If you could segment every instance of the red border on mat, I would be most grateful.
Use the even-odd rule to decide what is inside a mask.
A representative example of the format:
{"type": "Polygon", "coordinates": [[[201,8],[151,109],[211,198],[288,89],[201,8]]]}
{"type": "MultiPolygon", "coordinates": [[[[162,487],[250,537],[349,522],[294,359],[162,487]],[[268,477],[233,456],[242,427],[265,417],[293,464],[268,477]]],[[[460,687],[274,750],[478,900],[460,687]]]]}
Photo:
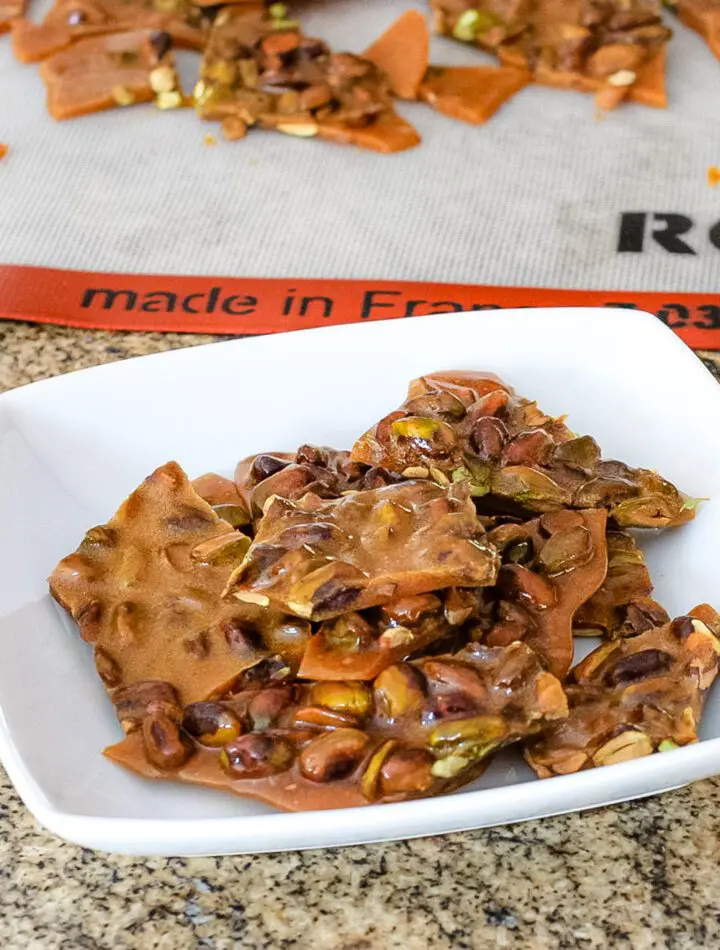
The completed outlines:
{"type": "Polygon", "coordinates": [[[560,306],[617,306],[642,309],[654,313],[693,348],[720,350],[720,293],[681,293],[578,290],[396,281],[256,278],[115,274],[0,264],[0,318],[96,329],[222,333],[242,335],[271,333],[319,326],[477,309],[560,306]]]}

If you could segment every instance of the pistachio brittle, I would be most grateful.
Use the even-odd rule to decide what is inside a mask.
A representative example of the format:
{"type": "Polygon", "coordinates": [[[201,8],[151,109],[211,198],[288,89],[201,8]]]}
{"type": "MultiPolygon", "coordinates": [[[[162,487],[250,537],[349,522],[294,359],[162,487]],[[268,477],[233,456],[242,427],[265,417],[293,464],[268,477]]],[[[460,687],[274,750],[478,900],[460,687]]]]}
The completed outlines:
{"type": "Polygon", "coordinates": [[[466,486],[443,488],[425,481],[413,481],[357,492],[329,502],[309,493],[296,502],[278,497],[270,499],[254,540],[242,565],[234,572],[228,589],[229,598],[276,605],[306,619],[325,620],[349,612],[387,603],[392,600],[453,586],[483,586],[494,583],[498,562],[496,552],[485,542],[466,486]]]}
{"type": "Polygon", "coordinates": [[[575,614],[573,629],[575,635],[600,635],[611,638],[632,636],[667,623],[670,619],[665,610],[651,598],[653,585],[641,551],[629,532],[610,530],[607,534],[608,567],[606,576],[600,588],[575,614]]]}
{"type": "Polygon", "coordinates": [[[641,72],[650,61],[660,57],[671,34],[662,21],[660,0],[569,0],[544,0],[540,3],[515,0],[432,0],[436,31],[495,53],[505,65],[529,69],[537,82],[557,87],[597,92],[601,108],[610,108],[626,98],[654,105],[664,104],[664,74],[656,70],[642,77],[641,72]],[[656,89],[647,88],[650,81],[655,83],[656,89]]]}
{"type": "Polygon", "coordinates": [[[552,512],[522,524],[507,524],[496,527],[488,533],[488,541],[499,549],[503,562],[496,587],[486,593],[486,599],[493,607],[477,624],[474,635],[490,645],[502,645],[521,640],[532,646],[552,673],[563,678],[568,671],[573,659],[573,618],[576,612],[598,589],[606,575],[607,561],[605,534],[606,514],[601,510],[552,512]]]}
{"type": "Polygon", "coordinates": [[[684,616],[636,636],[602,645],[574,668],[567,691],[570,713],[566,720],[552,726],[541,736],[528,742],[525,757],[540,777],[569,773],[597,766],[621,762],[695,742],[706,693],[716,677],[720,660],[720,616],[706,604],[684,616]]]}
{"type": "Polygon", "coordinates": [[[223,120],[227,138],[241,138],[248,127],[259,126],[303,138],[317,137],[354,144],[385,152],[398,151],[417,145],[420,139],[413,128],[396,114],[392,106],[388,78],[373,63],[354,54],[332,52],[324,42],[304,35],[296,22],[268,13],[249,12],[241,6],[223,8],[216,19],[205,51],[195,95],[198,113],[202,118],[223,120]]]}
{"type": "Polygon", "coordinates": [[[47,90],[48,110],[55,119],[61,120],[107,109],[156,100],[162,108],[181,106],[182,100],[172,55],[168,50],[159,56],[151,31],[140,30],[126,33],[115,33],[81,40],[53,55],[41,64],[40,73],[47,90]]]}
{"type": "Polygon", "coordinates": [[[238,491],[253,516],[259,518],[269,498],[275,495],[292,500],[298,500],[309,493],[328,499],[337,498],[347,492],[385,486],[402,480],[397,474],[373,468],[351,460],[349,452],[306,444],[300,447],[294,454],[278,452],[256,454],[240,461],[235,472],[235,479],[238,491]]]}
{"type": "Polygon", "coordinates": [[[255,687],[224,696],[221,700],[189,704],[181,711],[157,707],[144,718],[142,728],[104,752],[110,759],[148,777],[173,779],[222,788],[290,810],[333,808],[435,795],[468,783],[482,771],[488,756],[500,747],[534,733],[567,714],[567,704],[560,683],[544,669],[528,646],[516,644],[499,650],[474,645],[454,656],[441,656],[386,668],[372,685],[350,680],[306,683],[259,682],[255,687]]]}
{"type": "Polygon", "coordinates": [[[107,524],[91,529],[76,552],[63,559],[50,577],[50,591],[78,624],[82,637],[93,645],[98,672],[109,690],[149,681],[167,683],[183,702],[203,699],[226,686],[264,657],[279,653],[296,669],[310,632],[309,625],[243,604],[222,602],[221,595],[233,567],[241,561],[250,540],[219,517],[193,490],[177,463],[167,463],[147,478],[107,524]]]}
{"type": "Polygon", "coordinates": [[[467,481],[481,509],[528,514],[571,508],[605,508],[615,523],[622,527],[668,527],[693,519],[695,503],[658,474],[613,460],[602,460],[598,444],[589,436],[575,436],[564,423],[543,413],[535,403],[518,396],[511,388],[491,374],[455,371],[429,374],[411,382],[406,400],[398,410],[389,414],[357,441],[352,451],[353,460],[399,472],[408,477],[428,477],[440,483],[467,481]]]}
{"type": "Polygon", "coordinates": [[[187,0],[57,0],[40,25],[24,19],[14,21],[12,41],[14,54],[20,61],[28,63],[40,61],[82,39],[113,33],[131,32],[145,29],[157,32],[155,40],[157,56],[161,59],[172,43],[179,48],[203,49],[210,25],[210,16],[187,0]]]}

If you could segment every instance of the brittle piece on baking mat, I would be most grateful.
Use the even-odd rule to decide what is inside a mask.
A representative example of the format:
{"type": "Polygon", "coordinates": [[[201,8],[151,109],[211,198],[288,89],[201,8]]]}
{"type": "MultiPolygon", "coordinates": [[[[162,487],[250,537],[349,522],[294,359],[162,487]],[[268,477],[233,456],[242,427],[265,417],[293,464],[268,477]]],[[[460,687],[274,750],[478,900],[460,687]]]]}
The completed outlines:
{"type": "Polygon", "coordinates": [[[606,638],[633,636],[669,622],[670,618],[664,608],[651,598],[653,585],[641,551],[631,534],[627,531],[611,530],[607,533],[608,570],[604,580],[597,592],[574,614],[573,633],[580,636],[601,635],[606,638]]]}
{"type": "Polygon", "coordinates": [[[321,138],[360,146],[382,152],[402,151],[419,143],[417,132],[393,110],[388,77],[371,62],[351,53],[333,53],[323,41],[304,36],[295,22],[253,12],[239,6],[224,8],[217,16],[205,52],[195,96],[198,113],[203,118],[221,120],[227,139],[242,138],[250,126],[273,129],[300,138],[321,138]]]}
{"type": "Polygon", "coordinates": [[[672,749],[697,741],[697,731],[706,695],[717,674],[720,661],[720,617],[709,605],[702,605],[688,614],[642,634],[602,645],[574,668],[567,690],[570,712],[566,720],[552,726],[541,736],[528,742],[525,757],[540,777],[569,773],[602,765],[608,765],[672,749]]]}
{"type": "Polygon", "coordinates": [[[363,57],[373,63],[387,75],[393,94],[401,98],[411,100],[417,99],[421,85],[429,65],[429,31],[425,17],[419,10],[411,9],[406,11],[363,53],[363,57]]]}
{"type": "Polygon", "coordinates": [[[51,593],[79,625],[82,637],[93,645],[99,674],[110,691],[151,682],[165,684],[184,703],[202,699],[234,682],[244,671],[277,654],[287,667],[296,669],[310,634],[309,625],[247,604],[222,602],[221,595],[233,568],[240,562],[251,541],[221,518],[196,494],[180,467],[172,461],[156,470],[133,492],[107,524],[89,530],[76,552],[63,559],[50,577],[51,593]]]}
{"type": "Polygon", "coordinates": [[[25,19],[16,20],[13,24],[12,46],[15,55],[21,62],[36,62],[66,48],[77,40],[110,33],[126,32],[146,29],[159,32],[156,42],[158,55],[162,56],[170,47],[171,41],[176,47],[201,50],[205,45],[211,20],[209,14],[186,0],[57,0],[40,25],[25,19]]]}
{"type": "Polygon", "coordinates": [[[420,97],[439,112],[468,123],[478,125],[487,121],[514,95],[533,80],[529,71],[506,67],[466,66],[447,67],[443,66],[431,66],[420,87],[420,97]]]}
{"type": "Polygon", "coordinates": [[[598,444],[589,436],[575,436],[561,419],[548,416],[533,402],[518,396],[513,389],[493,375],[469,371],[435,372],[411,381],[405,403],[366,432],[354,445],[351,455],[355,461],[396,471],[413,478],[426,477],[441,483],[467,481],[482,511],[528,514],[571,508],[606,508],[618,527],[669,527],[692,520],[697,502],[681,494],[676,487],[653,471],[631,467],[615,460],[602,460],[598,444]]]}
{"type": "Polygon", "coordinates": [[[370,685],[355,681],[299,683],[258,682],[255,687],[227,695],[216,701],[187,705],[175,719],[159,708],[147,717],[142,728],[104,751],[108,758],[144,776],[206,785],[261,800],[287,810],[324,809],[433,796],[461,786],[480,775],[494,750],[534,733],[567,714],[567,704],[560,682],[547,672],[531,649],[520,643],[493,649],[475,643],[459,653],[389,666],[370,685]]]}
{"type": "Polygon", "coordinates": [[[4,33],[10,30],[13,22],[23,16],[26,8],[26,0],[0,0],[0,34],[4,33]]]}
{"type": "Polygon", "coordinates": [[[172,55],[168,50],[159,57],[153,31],[139,30],[133,32],[102,35],[79,41],[53,55],[40,65],[40,74],[47,91],[48,110],[55,119],[62,120],[117,107],[122,107],[154,100],[162,108],[176,108],[182,105],[183,99],[172,55]]]}
{"type": "Polygon", "coordinates": [[[507,523],[490,530],[486,538],[501,554],[502,562],[496,587],[483,593],[492,609],[479,619],[471,636],[493,646],[521,640],[533,647],[553,675],[564,677],[572,664],[574,646],[572,625],[575,613],[600,587],[607,571],[607,556],[605,536],[606,513],[599,509],[584,511],[556,511],[523,523],[507,523]]]}
{"type": "Polygon", "coordinates": [[[557,87],[596,92],[600,95],[599,105],[608,108],[625,98],[653,105],[664,105],[664,76],[656,69],[643,76],[643,66],[661,53],[671,34],[662,22],[660,0],[610,0],[602,4],[589,0],[545,0],[537,4],[522,0],[432,0],[436,31],[496,53],[505,65],[529,69],[537,82],[557,87]]]}
{"type": "Polygon", "coordinates": [[[666,5],[676,13],[684,24],[701,35],[715,55],[720,59],[720,0],[671,0],[666,5]]]}
{"type": "Polygon", "coordinates": [[[275,496],[268,501],[259,529],[242,565],[234,572],[228,590],[229,599],[275,605],[305,619],[326,620],[350,611],[386,604],[396,599],[454,586],[476,587],[494,584],[499,560],[494,549],[486,543],[466,485],[440,487],[426,481],[410,481],[382,488],[357,492],[327,502],[312,494],[295,502],[275,496]]]}

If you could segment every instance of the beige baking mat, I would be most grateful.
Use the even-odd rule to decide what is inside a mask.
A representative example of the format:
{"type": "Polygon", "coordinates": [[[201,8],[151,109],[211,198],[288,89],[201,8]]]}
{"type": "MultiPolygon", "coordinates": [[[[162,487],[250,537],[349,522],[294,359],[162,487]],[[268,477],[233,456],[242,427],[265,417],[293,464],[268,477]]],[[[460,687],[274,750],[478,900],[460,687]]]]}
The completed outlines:
{"type": "MultiPolygon", "coordinates": [[[[468,127],[418,104],[400,104],[400,111],[418,127],[425,141],[419,149],[388,157],[322,142],[297,140],[269,132],[253,132],[242,142],[206,147],[202,139],[215,127],[199,121],[191,110],[160,113],[148,105],[57,123],[45,112],[43,87],[35,68],[14,62],[8,37],[0,37],[0,140],[9,143],[12,153],[0,164],[0,262],[124,272],[428,280],[571,288],[717,292],[720,254],[708,235],[720,216],[720,191],[707,186],[707,166],[720,162],[720,66],[699,37],[674,20],[668,74],[670,109],[661,111],[628,104],[599,121],[590,96],[535,87],[524,90],[484,127],[468,127]],[[652,212],[684,214],[694,223],[685,239],[696,253],[671,254],[652,239],[652,212]],[[617,252],[621,214],[646,211],[648,236],[643,253],[617,252]]],[[[304,27],[339,47],[359,52],[407,7],[424,5],[394,0],[332,0],[308,5],[304,27]]],[[[438,63],[488,63],[483,54],[444,38],[433,42],[433,60],[438,63]]],[[[182,68],[191,85],[197,71],[197,56],[182,53],[182,68]]]]}

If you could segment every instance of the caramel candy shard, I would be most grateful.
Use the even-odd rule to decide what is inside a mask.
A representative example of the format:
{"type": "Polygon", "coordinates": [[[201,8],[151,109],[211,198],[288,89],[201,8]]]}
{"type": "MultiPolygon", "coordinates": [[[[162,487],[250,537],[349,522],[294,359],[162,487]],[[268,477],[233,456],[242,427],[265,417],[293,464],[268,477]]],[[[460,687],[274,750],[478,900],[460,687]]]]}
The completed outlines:
{"type": "Polygon", "coordinates": [[[551,726],[544,734],[528,742],[525,753],[528,761],[541,778],[629,760],[695,742],[706,694],[717,674],[720,661],[720,617],[709,605],[701,605],[687,615],[633,637],[603,644],[574,668],[567,691],[570,713],[566,720],[551,726]]]}
{"type": "Polygon", "coordinates": [[[561,678],[568,672],[573,658],[573,618],[577,610],[597,591],[606,575],[607,559],[605,536],[606,514],[603,510],[553,512],[525,523],[501,525],[489,532],[486,539],[500,551],[503,562],[495,589],[487,592],[487,598],[494,600],[494,610],[489,618],[480,621],[474,635],[491,645],[504,645],[520,639],[532,646],[552,673],[561,678]]]}
{"type": "Polygon", "coordinates": [[[209,16],[191,3],[169,3],[164,0],[57,0],[40,25],[22,18],[13,22],[12,46],[16,58],[25,63],[37,62],[68,47],[77,40],[107,34],[150,30],[157,34],[154,38],[158,59],[173,45],[182,48],[201,50],[205,45],[210,24],[209,16]]]}
{"type": "Polygon", "coordinates": [[[247,128],[257,126],[278,131],[299,138],[320,138],[353,144],[383,152],[401,151],[418,143],[419,137],[413,128],[393,111],[388,77],[373,63],[355,54],[332,52],[324,42],[304,35],[295,22],[273,16],[246,9],[242,6],[224,7],[216,18],[204,55],[195,96],[197,112],[203,118],[224,121],[231,117],[239,118],[247,128]]]}
{"type": "Polygon", "coordinates": [[[155,88],[158,79],[163,79],[169,90],[178,95],[178,82],[171,53],[166,52],[159,58],[150,31],[141,30],[128,33],[115,33],[81,40],[56,53],[41,64],[40,74],[46,86],[49,112],[55,119],[62,120],[116,107],[151,101],[162,93],[155,88]]]}
{"type": "Polygon", "coordinates": [[[605,508],[617,526],[658,528],[679,525],[693,518],[697,502],[680,493],[675,486],[651,470],[631,468],[620,461],[602,460],[598,444],[589,436],[575,436],[561,419],[552,418],[492,374],[454,371],[432,373],[411,382],[405,403],[366,432],[352,448],[351,459],[400,473],[420,472],[437,481],[467,482],[481,510],[526,515],[570,508],[605,508]]]}
{"type": "Polygon", "coordinates": [[[196,703],[185,707],[176,725],[164,711],[154,711],[142,721],[144,726],[104,752],[108,758],[148,778],[177,780],[223,789],[291,811],[345,807],[437,795],[462,786],[480,774],[494,750],[535,733],[567,714],[567,703],[560,682],[547,672],[531,649],[520,643],[494,649],[475,644],[455,655],[428,658],[411,664],[403,663],[385,669],[371,686],[352,680],[266,686],[227,695],[211,703],[196,703]]]}
{"type": "Polygon", "coordinates": [[[720,2],[716,0],[674,0],[669,5],[684,24],[695,31],[704,39],[715,56],[720,58],[720,2]]]}
{"type": "Polygon", "coordinates": [[[391,154],[407,150],[414,147],[420,143],[420,138],[414,127],[398,114],[391,110],[387,110],[366,126],[355,127],[347,124],[345,120],[330,117],[320,124],[317,135],[322,139],[340,144],[348,144],[385,154],[391,154]]]}
{"type": "Polygon", "coordinates": [[[25,0],[3,0],[0,3],[0,34],[7,32],[11,29],[13,22],[24,15],[26,4],[25,0]]]}
{"type": "Polygon", "coordinates": [[[228,589],[230,601],[262,597],[293,614],[311,620],[323,620],[409,596],[453,586],[484,586],[494,583],[498,564],[497,554],[483,539],[466,486],[441,487],[424,481],[411,481],[382,488],[357,492],[328,502],[309,494],[296,503],[276,496],[269,501],[255,538],[242,565],[233,573],[228,589]]]}
{"type": "Polygon", "coordinates": [[[475,125],[480,125],[487,121],[511,98],[531,81],[531,73],[508,67],[459,67],[431,66],[420,87],[420,98],[437,110],[450,117],[475,125]]]}
{"type": "Polygon", "coordinates": [[[185,474],[174,461],[157,469],[133,492],[107,524],[89,530],[77,551],[62,560],[50,577],[50,592],[79,625],[82,637],[93,645],[99,674],[109,689],[145,681],[159,681],[171,685],[182,703],[203,699],[231,683],[244,671],[256,665],[267,653],[284,652],[296,668],[310,633],[307,625],[300,631],[296,620],[290,623],[254,605],[222,602],[221,595],[231,571],[241,560],[250,540],[221,519],[193,490],[185,474]]]}
{"type": "Polygon", "coordinates": [[[670,620],[665,610],[651,598],[653,585],[641,551],[630,533],[626,531],[609,530],[607,534],[608,570],[604,581],[595,594],[576,611],[572,631],[579,636],[601,635],[606,638],[633,636],[664,624],[670,620]]]}
{"type": "Polygon", "coordinates": [[[408,9],[364,52],[363,57],[374,64],[387,75],[393,94],[403,99],[413,100],[418,98],[422,82],[429,64],[429,32],[425,16],[418,10],[408,9]]]}
{"type": "Polygon", "coordinates": [[[668,108],[668,99],[666,85],[666,72],[667,48],[663,48],[644,62],[636,71],[636,79],[629,89],[627,100],[652,108],[668,108]]]}

